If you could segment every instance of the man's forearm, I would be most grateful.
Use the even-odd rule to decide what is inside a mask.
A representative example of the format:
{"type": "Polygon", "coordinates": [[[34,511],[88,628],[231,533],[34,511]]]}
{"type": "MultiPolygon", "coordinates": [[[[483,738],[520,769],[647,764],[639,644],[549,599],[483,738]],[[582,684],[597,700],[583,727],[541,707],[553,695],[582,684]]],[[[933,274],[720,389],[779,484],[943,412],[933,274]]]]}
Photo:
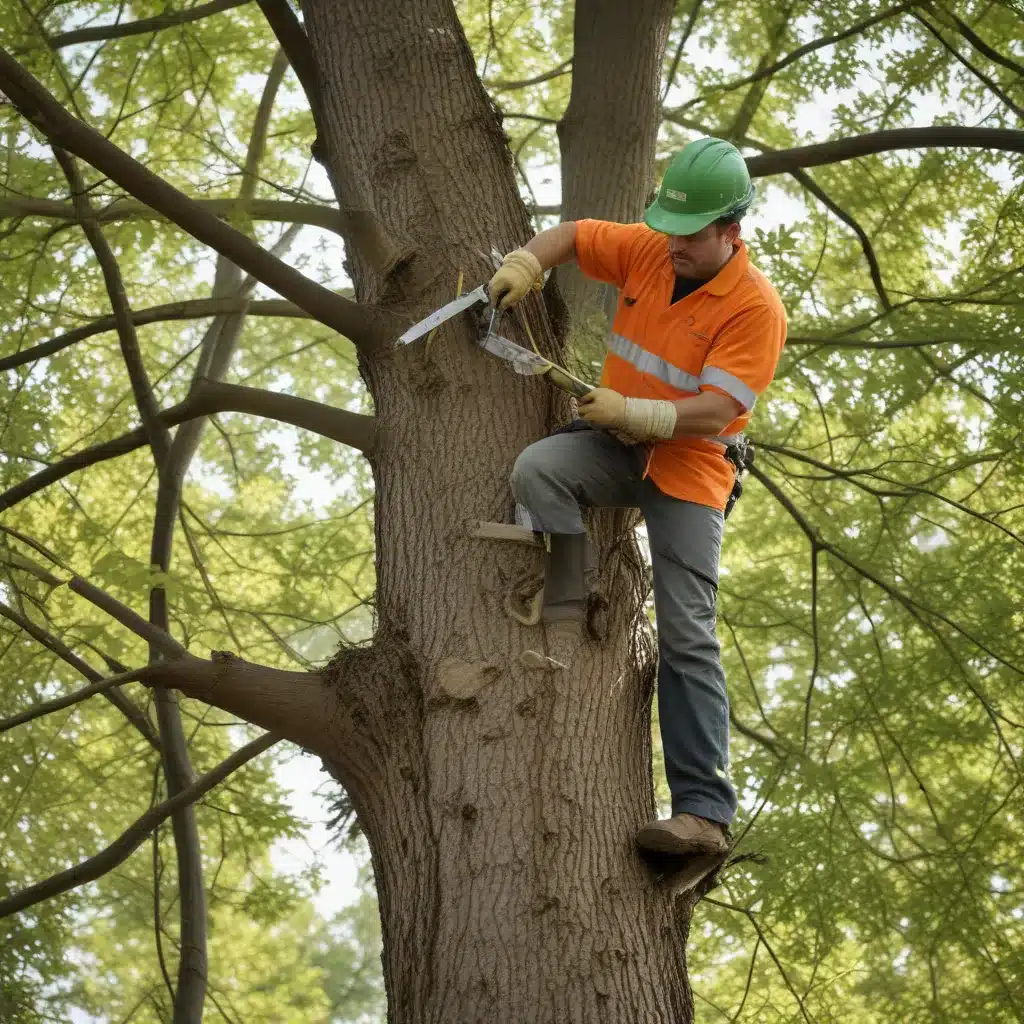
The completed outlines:
{"type": "Polygon", "coordinates": [[[536,235],[523,247],[537,258],[544,270],[570,261],[575,259],[575,245],[576,227],[574,222],[568,221],[559,224],[536,235]]]}
{"type": "Polygon", "coordinates": [[[742,406],[732,398],[717,392],[707,391],[692,397],[678,400],[673,403],[676,410],[676,422],[673,434],[674,438],[689,436],[716,436],[743,411],[742,406]]]}

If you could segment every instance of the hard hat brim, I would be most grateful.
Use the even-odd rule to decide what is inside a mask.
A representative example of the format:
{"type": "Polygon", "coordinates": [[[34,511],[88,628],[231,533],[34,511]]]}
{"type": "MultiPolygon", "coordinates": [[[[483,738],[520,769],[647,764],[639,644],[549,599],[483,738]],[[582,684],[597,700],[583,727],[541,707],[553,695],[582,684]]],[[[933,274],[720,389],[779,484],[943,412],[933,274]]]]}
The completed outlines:
{"type": "Polygon", "coordinates": [[[694,234],[724,215],[723,212],[716,212],[700,214],[686,214],[670,212],[660,207],[656,199],[646,210],[644,218],[646,224],[655,231],[668,235],[687,235],[694,234]]]}

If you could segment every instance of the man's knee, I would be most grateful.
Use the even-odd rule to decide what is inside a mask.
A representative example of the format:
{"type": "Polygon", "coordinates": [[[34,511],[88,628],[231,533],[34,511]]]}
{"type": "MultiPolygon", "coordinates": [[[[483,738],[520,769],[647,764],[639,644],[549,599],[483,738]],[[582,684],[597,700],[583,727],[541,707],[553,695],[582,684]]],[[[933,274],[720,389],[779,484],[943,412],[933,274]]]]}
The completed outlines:
{"type": "Polygon", "coordinates": [[[552,461],[543,440],[530,445],[521,452],[517,458],[510,475],[510,482],[512,491],[517,500],[524,504],[529,504],[528,498],[552,478],[552,461]]]}

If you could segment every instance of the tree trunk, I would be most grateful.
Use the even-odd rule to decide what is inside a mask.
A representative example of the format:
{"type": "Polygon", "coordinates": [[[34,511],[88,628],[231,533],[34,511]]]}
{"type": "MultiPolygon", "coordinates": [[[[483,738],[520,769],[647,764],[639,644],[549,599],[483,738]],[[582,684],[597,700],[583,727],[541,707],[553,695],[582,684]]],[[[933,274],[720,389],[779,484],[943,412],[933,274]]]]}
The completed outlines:
{"type": "MultiPolygon", "coordinates": [[[[664,57],[674,5],[673,0],[639,0],[630,4],[616,0],[576,0],[573,77],[570,101],[558,128],[562,174],[562,220],[572,220],[590,217],[629,223],[639,219],[653,190],[657,132],[661,117],[660,90],[664,57]]],[[[602,354],[608,315],[614,310],[614,292],[583,277],[573,265],[557,271],[559,285],[587,355],[602,354]]]]}
{"type": "MultiPolygon", "coordinates": [[[[656,884],[632,848],[632,834],[653,811],[649,732],[652,664],[638,632],[642,576],[626,513],[604,517],[596,527],[605,600],[590,624],[599,638],[570,642],[513,621],[502,608],[515,579],[540,568],[536,549],[471,536],[475,521],[508,521],[513,508],[507,477],[517,453],[567,414],[565,398],[538,381],[517,376],[473,345],[475,330],[468,314],[442,328],[432,342],[364,354],[361,368],[376,403],[379,431],[371,460],[376,484],[377,634],[372,651],[345,652],[327,674],[347,723],[320,744],[355,805],[371,844],[384,932],[384,970],[393,1024],[607,1021],[688,1022],[692,1015],[684,963],[688,905],[680,915],[668,888],[656,884]],[[535,671],[519,659],[529,648],[566,666],[535,671]]],[[[323,92],[323,129],[328,155],[344,150],[349,171],[359,174],[384,229],[411,257],[380,273],[349,248],[358,294],[413,318],[452,299],[460,269],[468,289],[487,277],[490,246],[507,251],[530,237],[529,221],[515,186],[512,161],[496,112],[481,87],[461,27],[449,0],[397,5],[340,0],[308,0],[304,7],[323,92]]],[[[543,352],[563,354],[538,297],[523,311],[543,352]]],[[[528,344],[516,316],[505,331],[528,344]]]]}

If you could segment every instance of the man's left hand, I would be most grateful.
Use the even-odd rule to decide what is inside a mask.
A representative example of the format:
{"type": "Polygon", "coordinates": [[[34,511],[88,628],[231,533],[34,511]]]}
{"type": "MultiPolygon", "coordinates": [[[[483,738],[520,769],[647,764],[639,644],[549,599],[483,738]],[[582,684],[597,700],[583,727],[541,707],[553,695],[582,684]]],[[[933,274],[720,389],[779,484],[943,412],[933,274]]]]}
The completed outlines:
{"type": "Polygon", "coordinates": [[[623,395],[612,389],[597,387],[579,400],[579,412],[581,417],[593,426],[614,430],[623,427],[627,401],[623,395]]]}

